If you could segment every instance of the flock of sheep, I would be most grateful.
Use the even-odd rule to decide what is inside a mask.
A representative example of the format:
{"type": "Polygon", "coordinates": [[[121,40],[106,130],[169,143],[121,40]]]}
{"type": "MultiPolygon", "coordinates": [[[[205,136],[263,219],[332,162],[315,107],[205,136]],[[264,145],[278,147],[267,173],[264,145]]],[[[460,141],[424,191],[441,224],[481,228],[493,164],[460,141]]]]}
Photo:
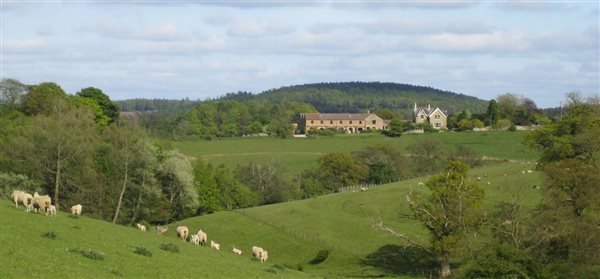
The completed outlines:
{"type": "MultiPolygon", "coordinates": [[[[44,211],[46,216],[56,216],[57,212],[56,207],[52,205],[50,196],[48,195],[41,196],[36,192],[32,195],[23,191],[16,190],[11,193],[11,198],[14,202],[17,209],[21,203],[25,206],[27,212],[39,212],[44,211]]],[[[179,226],[176,230],[177,236],[186,242],[189,235],[190,241],[191,244],[205,246],[208,240],[207,233],[200,229],[197,234],[190,235],[189,234],[189,229],[184,226],[179,226]]],[[[261,262],[266,262],[268,258],[268,251],[260,247],[252,246],[253,257],[261,262]]],[[[71,207],[71,213],[74,215],[81,215],[82,207],[81,203],[71,207]]],[[[156,225],[156,232],[159,234],[164,234],[168,229],[168,227],[156,225]]],[[[212,240],[210,241],[211,249],[220,250],[220,244],[212,240]]],[[[233,247],[232,251],[233,253],[241,256],[242,252],[240,249],[233,247]]],[[[136,225],[139,230],[145,232],[147,227],[138,223],[136,225]]]]}
{"type": "MultiPolygon", "coordinates": [[[[37,213],[43,210],[46,216],[56,216],[57,212],[56,207],[51,204],[51,199],[49,195],[41,196],[36,192],[32,195],[23,191],[18,190],[14,190],[11,195],[11,198],[14,202],[17,209],[21,203],[25,206],[27,212],[33,212],[37,213]]],[[[71,207],[71,213],[74,215],[81,215],[82,206],[78,204],[71,207]]]]}
{"type": "MultiPolygon", "coordinates": [[[[188,237],[191,244],[198,246],[206,246],[208,240],[207,233],[201,229],[195,234],[190,235],[188,227],[184,226],[178,226],[176,229],[176,233],[178,237],[184,241],[187,241],[188,237]]],[[[267,250],[257,246],[252,246],[252,252],[255,259],[261,262],[266,262],[268,258],[268,254],[267,250]]],[[[164,226],[157,225],[155,229],[158,234],[162,234],[168,231],[168,227],[164,226]]],[[[210,244],[211,248],[216,250],[220,250],[220,244],[212,240],[211,239],[210,244]]],[[[233,247],[232,251],[233,253],[241,256],[243,251],[235,247],[233,247]]],[[[146,226],[138,223],[136,225],[140,231],[146,232],[146,226]]]]}

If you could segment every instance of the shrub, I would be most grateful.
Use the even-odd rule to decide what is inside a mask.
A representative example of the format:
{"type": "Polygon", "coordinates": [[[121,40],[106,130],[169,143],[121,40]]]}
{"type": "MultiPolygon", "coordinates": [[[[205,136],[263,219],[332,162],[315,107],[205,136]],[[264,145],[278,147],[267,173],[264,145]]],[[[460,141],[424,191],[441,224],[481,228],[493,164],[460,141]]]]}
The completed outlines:
{"type": "Polygon", "coordinates": [[[104,260],[105,256],[104,253],[91,249],[71,248],[72,249],[67,249],[65,250],[72,253],[76,253],[81,255],[84,257],[94,260],[104,260]]]}
{"type": "Polygon", "coordinates": [[[328,258],[329,252],[328,250],[322,250],[318,252],[314,259],[312,259],[309,263],[309,264],[314,265],[319,264],[323,262],[328,258]]]}
{"type": "Polygon", "coordinates": [[[510,124],[512,125],[508,128],[508,131],[513,132],[515,132],[517,129],[515,125],[514,124],[510,124]]]}
{"type": "Polygon", "coordinates": [[[276,274],[283,272],[281,271],[285,271],[286,267],[282,265],[278,264],[273,264],[275,265],[272,265],[265,271],[276,274]]]}
{"type": "Polygon", "coordinates": [[[133,251],[134,253],[148,257],[150,257],[152,256],[152,252],[149,250],[143,247],[136,247],[134,251],[133,251]]]}
{"type": "Polygon", "coordinates": [[[160,245],[160,249],[164,250],[165,251],[174,253],[178,253],[180,252],[179,247],[174,244],[170,243],[164,243],[160,245]]]}
{"type": "Polygon", "coordinates": [[[49,231],[44,233],[43,232],[42,237],[50,238],[48,239],[54,239],[52,240],[56,239],[57,235],[54,231],[49,231]]]}

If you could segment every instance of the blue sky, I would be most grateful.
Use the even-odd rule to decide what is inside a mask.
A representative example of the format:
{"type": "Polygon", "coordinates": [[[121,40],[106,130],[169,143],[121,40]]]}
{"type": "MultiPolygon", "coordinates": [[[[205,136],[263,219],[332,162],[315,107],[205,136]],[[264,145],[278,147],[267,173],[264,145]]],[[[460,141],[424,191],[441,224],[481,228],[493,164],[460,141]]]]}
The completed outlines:
{"type": "Polygon", "coordinates": [[[54,80],[70,93],[89,86],[99,87],[113,99],[142,98],[178,98],[203,99],[238,91],[258,92],[287,85],[335,81],[383,81],[423,85],[489,99],[508,92],[532,98],[541,107],[558,106],[568,91],[580,91],[586,97],[600,92],[599,1],[560,2],[554,1],[286,1],[2,1],[1,12],[2,47],[1,51],[2,77],[12,77],[29,84],[54,80]]]}

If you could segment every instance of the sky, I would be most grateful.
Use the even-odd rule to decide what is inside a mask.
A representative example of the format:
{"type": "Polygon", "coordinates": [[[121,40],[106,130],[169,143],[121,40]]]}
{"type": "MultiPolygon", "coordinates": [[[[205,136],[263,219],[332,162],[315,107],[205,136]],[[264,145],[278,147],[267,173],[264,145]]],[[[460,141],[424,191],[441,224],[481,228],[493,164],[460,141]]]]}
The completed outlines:
{"type": "Polygon", "coordinates": [[[56,1],[0,0],[0,57],[2,78],[14,78],[28,85],[51,81],[61,85],[69,94],[91,86],[99,88],[114,100],[134,98],[205,99],[221,96],[229,92],[246,91],[257,93],[282,86],[320,82],[369,81],[393,82],[427,86],[469,95],[488,100],[505,93],[519,94],[532,99],[541,107],[558,107],[568,91],[579,91],[585,96],[598,95],[600,90],[600,0],[589,1],[305,1],[56,1]]]}

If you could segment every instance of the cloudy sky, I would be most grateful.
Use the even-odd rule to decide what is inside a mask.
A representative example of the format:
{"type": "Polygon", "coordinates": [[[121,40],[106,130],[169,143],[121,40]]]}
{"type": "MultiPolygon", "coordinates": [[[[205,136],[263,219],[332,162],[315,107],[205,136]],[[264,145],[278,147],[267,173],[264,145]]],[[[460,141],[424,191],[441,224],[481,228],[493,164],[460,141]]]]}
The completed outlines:
{"type": "Polygon", "coordinates": [[[565,93],[576,90],[588,96],[600,92],[599,47],[600,4],[599,0],[572,2],[512,1],[508,2],[490,1],[278,1],[19,1],[1,0],[1,76],[15,78],[27,84],[54,81],[71,93],[89,86],[99,87],[113,99],[140,98],[178,98],[203,99],[237,91],[261,92],[268,89],[297,84],[336,81],[385,81],[429,86],[488,99],[507,92],[521,94],[534,99],[540,107],[558,106],[565,93]]]}

